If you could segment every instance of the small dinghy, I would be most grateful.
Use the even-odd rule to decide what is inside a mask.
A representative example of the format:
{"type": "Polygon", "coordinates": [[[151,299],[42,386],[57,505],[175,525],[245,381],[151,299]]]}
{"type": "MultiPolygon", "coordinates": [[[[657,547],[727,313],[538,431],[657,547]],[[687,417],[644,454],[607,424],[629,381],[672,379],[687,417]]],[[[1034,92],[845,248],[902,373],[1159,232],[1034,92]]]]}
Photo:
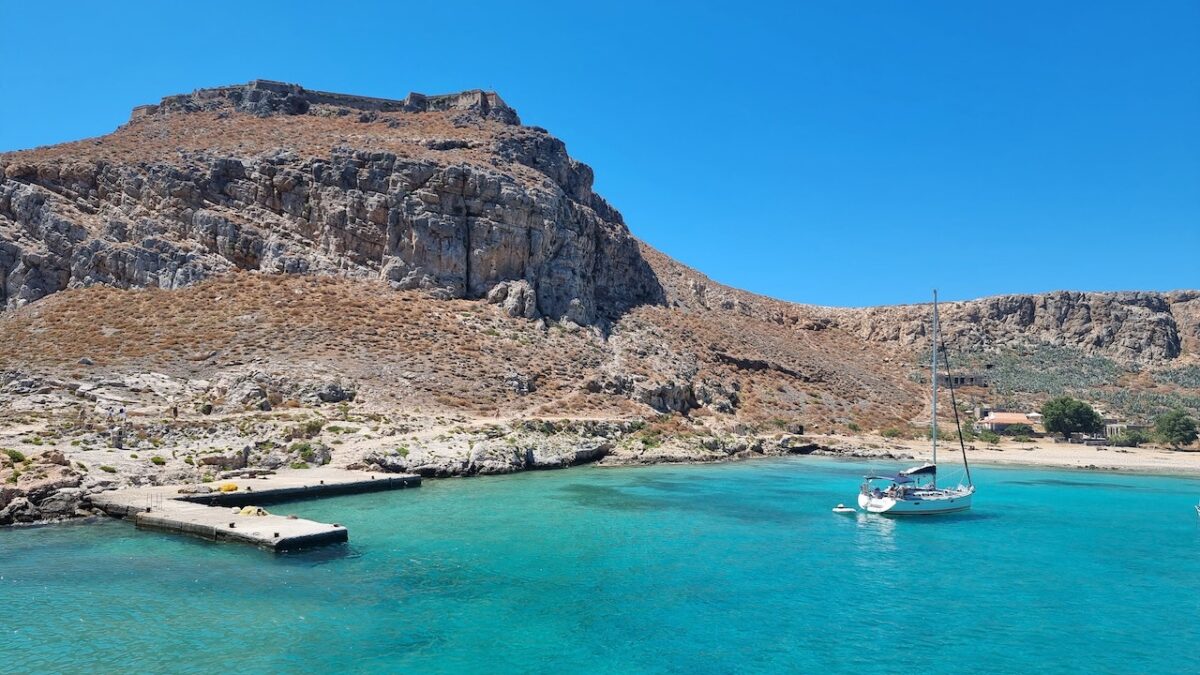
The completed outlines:
{"type": "Polygon", "coordinates": [[[848,507],[840,503],[832,509],[832,513],[847,514],[852,514],[857,513],[857,510],[851,507],[848,507]]]}

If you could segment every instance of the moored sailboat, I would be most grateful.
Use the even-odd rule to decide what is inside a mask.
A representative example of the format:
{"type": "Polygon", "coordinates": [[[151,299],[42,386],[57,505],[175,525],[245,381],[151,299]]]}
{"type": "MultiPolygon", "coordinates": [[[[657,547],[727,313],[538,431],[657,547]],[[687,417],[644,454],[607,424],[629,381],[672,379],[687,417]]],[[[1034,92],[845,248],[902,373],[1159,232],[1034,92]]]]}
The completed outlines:
{"type": "Polygon", "coordinates": [[[904,470],[895,475],[872,475],[864,477],[858,498],[859,507],[870,513],[893,515],[934,515],[963,511],[970,508],[975,489],[972,481],[960,430],[959,436],[967,484],[949,488],[937,487],[937,448],[938,440],[937,425],[938,379],[937,375],[938,353],[940,347],[937,300],[937,293],[935,289],[933,298],[931,379],[932,383],[932,411],[931,422],[932,462],[904,470]]]}

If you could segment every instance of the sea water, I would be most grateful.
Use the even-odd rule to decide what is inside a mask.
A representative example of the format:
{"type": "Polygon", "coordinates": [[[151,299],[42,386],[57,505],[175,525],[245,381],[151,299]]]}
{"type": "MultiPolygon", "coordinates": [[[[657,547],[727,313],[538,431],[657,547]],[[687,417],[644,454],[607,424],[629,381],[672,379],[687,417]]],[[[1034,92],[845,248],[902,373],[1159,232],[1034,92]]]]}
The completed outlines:
{"type": "Polygon", "coordinates": [[[804,458],[719,465],[609,469],[585,468],[497,477],[427,481],[420,489],[275,505],[272,511],[345,524],[351,543],[289,555],[144,531],[117,521],[0,531],[0,672],[678,672],[689,673],[764,672],[1200,672],[1200,521],[1193,507],[1200,495],[1196,479],[1006,468],[977,468],[975,506],[968,514],[905,520],[830,513],[836,502],[853,504],[862,473],[896,467],[804,458]]]}

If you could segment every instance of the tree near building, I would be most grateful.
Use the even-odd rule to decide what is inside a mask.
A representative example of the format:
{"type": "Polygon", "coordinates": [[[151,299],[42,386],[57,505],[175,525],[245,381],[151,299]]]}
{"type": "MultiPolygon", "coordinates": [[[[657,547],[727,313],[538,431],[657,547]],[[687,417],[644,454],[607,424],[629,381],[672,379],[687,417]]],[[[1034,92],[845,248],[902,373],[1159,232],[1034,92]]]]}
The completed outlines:
{"type": "Polygon", "coordinates": [[[1069,438],[1072,433],[1097,433],[1103,430],[1103,419],[1090,405],[1067,396],[1060,396],[1047,402],[1041,407],[1042,421],[1043,425],[1047,432],[1054,433],[1060,433],[1069,438]]]}
{"type": "Polygon", "coordinates": [[[1197,429],[1195,421],[1182,410],[1177,409],[1158,416],[1155,421],[1155,433],[1159,440],[1174,447],[1190,444],[1197,439],[1197,429]]]}

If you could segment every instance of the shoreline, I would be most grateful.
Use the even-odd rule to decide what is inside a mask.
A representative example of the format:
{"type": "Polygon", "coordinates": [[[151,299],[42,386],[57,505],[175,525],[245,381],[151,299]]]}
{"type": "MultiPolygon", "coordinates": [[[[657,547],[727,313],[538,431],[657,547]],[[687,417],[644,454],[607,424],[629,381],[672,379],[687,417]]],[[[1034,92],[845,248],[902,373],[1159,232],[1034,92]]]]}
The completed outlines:
{"type": "MultiPolygon", "coordinates": [[[[761,458],[793,456],[919,464],[931,459],[928,440],[885,438],[876,434],[793,434],[785,432],[722,435],[717,429],[700,436],[690,429],[652,427],[637,419],[403,419],[386,424],[372,421],[368,415],[343,414],[340,420],[314,410],[255,419],[271,425],[250,436],[237,427],[248,418],[242,415],[164,425],[160,437],[136,438],[122,449],[109,447],[107,436],[94,428],[54,434],[52,417],[0,430],[0,445],[17,445],[29,458],[0,457],[0,472],[9,477],[0,488],[0,528],[84,521],[96,515],[95,497],[116,490],[146,485],[174,489],[236,478],[247,471],[315,469],[325,466],[386,474],[412,473],[427,478],[466,477],[558,469],[589,465],[604,468],[681,464],[714,464],[761,458]],[[208,432],[199,438],[187,432],[199,424],[208,432]],[[298,440],[264,443],[264,439],[290,437],[298,440]]],[[[968,461],[974,465],[1200,478],[1200,452],[1153,447],[1129,448],[1058,443],[1048,439],[1021,442],[1005,439],[989,446],[978,442],[967,446],[968,461]]],[[[942,461],[949,469],[961,463],[957,444],[944,443],[942,461]]]]}
{"type": "MultiPolygon", "coordinates": [[[[1047,439],[1018,443],[1007,439],[994,446],[984,446],[978,443],[967,445],[967,459],[972,464],[991,466],[1016,466],[1034,468],[1079,470],[1085,471],[1200,478],[1200,452],[1184,450],[1172,450],[1155,447],[1121,448],[1113,446],[1087,446],[1078,444],[1056,443],[1047,439]]],[[[862,436],[811,436],[817,443],[866,447],[884,447],[891,450],[906,452],[919,459],[930,457],[928,441],[895,440],[866,435],[862,436]]],[[[949,463],[961,463],[961,451],[957,445],[948,445],[943,450],[955,458],[949,463]]]]}

